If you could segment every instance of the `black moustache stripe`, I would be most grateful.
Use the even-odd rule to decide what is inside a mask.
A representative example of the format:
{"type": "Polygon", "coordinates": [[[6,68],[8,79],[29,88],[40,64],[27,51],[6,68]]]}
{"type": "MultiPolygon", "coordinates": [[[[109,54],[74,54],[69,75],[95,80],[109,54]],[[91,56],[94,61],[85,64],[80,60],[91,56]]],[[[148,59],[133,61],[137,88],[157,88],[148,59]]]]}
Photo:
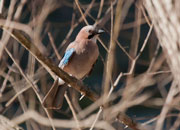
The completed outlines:
{"type": "Polygon", "coordinates": [[[88,39],[90,39],[94,37],[95,35],[96,34],[92,34],[88,36],[88,39]]]}

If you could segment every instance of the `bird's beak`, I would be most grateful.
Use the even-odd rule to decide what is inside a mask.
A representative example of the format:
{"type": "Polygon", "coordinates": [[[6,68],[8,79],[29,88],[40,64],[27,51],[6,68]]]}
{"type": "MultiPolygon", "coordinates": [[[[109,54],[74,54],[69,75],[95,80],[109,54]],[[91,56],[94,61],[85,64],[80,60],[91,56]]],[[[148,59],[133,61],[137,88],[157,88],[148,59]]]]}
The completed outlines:
{"type": "Polygon", "coordinates": [[[99,30],[98,29],[96,33],[98,34],[101,34],[105,32],[104,30],[100,29],[99,30]]]}

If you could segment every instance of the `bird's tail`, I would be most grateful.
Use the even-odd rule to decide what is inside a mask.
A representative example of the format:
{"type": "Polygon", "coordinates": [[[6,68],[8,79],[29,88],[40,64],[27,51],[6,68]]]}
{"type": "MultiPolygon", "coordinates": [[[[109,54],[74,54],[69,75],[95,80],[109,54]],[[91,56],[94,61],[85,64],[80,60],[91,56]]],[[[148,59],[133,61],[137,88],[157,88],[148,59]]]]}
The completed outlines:
{"type": "Polygon", "coordinates": [[[58,80],[56,80],[49,91],[46,95],[43,100],[43,104],[45,108],[52,109],[60,109],[62,106],[64,98],[64,94],[67,88],[68,88],[65,84],[61,85],[59,85],[58,80]]]}

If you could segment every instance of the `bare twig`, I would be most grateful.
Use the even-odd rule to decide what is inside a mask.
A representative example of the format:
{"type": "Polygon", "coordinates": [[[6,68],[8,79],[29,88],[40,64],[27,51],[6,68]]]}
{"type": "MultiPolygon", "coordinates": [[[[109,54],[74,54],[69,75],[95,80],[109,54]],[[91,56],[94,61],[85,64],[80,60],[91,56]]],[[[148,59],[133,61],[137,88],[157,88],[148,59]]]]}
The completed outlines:
{"type": "Polygon", "coordinates": [[[0,14],[2,14],[4,2],[4,0],[1,0],[0,3],[0,14]]]}
{"type": "Polygon", "coordinates": [[[48,32],[48,37],[49,35],[50,42],[56,55],[59,61],[61,58],[61,56],[60,56],[56,47],[52,36],[50,32],[48,32]]]}
{"type": "Polygon", "coordinates": [[[79,4],[78,0],[75,0],[75,2],[81,14],[83,19],[87,26],[88,24],[89,26],[89,24],[85,17],[84,13],[83,13],[79,4]]]}
{"type": "Polygon", "coordinates": [[[64,95],[69,106],[72,112],[74,118],[77,125],[78,130],[81,130],[78,118],[75,111],[69,98],[66,92],[65,95],[64,95]]]}
{"type": "MultiPolygon", "coordinates": [[[[46,118],[42,116],[36,112],[31,110],[32,111],[29,111],[13,119],[12,122],[14,122],[16,124],[20,124],[25,121],[29,119],[32,119],[41,124],[46,126],[50,126],[50,124],[47,118],[46,118]]],[[[53,122],[56,127],[63,128],[75,128],[77,125],[75,121],[67,120],[53,119],[53,122]]],[[[113,127],[106,122],[104,121],[100,121],[96,123],[95,128],[99,128],[107,130],[116,130],[113,127]]],[[[90,127],[92,122],[94,121],[94,116],[92,117],[90,117],[80,122],[80,127],[90,127]]]]}
{"type": "Polygon", "coordinates": [[[157,121],[157,123],[155,129],[156,130],[161,130],[163,126],[163,123],[170,108],[171,108],[170,104],[173,100],[173,97],[178,93],[177,88],[178,90],[177,86],[177,82],[175,80],[172,84],[169,92],[164,105],[160,115],[157,121]]]}

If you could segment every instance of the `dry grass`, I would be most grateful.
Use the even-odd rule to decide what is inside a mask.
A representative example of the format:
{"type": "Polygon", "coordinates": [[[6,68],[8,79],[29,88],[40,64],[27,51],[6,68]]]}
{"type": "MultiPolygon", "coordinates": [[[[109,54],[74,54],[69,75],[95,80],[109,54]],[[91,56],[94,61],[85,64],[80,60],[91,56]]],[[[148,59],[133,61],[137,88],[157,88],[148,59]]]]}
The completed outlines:
{"type": "Polygon", "coordinates": [[[118,130],[124,129],[141,130],[162,130],[160,129],[174,130],[178,129],[180,125],[179,103],[180,99],[179,93],[180,89],[180,62],[179,49],[180,45],[179,40],[180,35],[179,6],[180,2],[171,0],[167,1],[146,0],[142,1],[126,0],[102,0],[98,2],[93,0],[90,3],[77,0],[70,2],[66,0],[27,0],[13,0],[9,1],[0,0],[0,11],[1,15],[0,24],[1,28],[0,53],[0,129],[4,130],[8,129],[12,130],[25,129],[29,130],[70,129],[76,129],[81,130],[86,128],[91,130],[95,129],[118,130]],[[102,90],[99,95],[97,94],[81,81],[77,80],[58,68],[57,64],[61,58],[64,50],[71,41],[79,28],[93,22],[106,31],[106,37],[99,37],[98,40],[100,51],[99,65],[95,71],[99,72],[102,64],[104,70],[102,76],[101,86],[96,86],[102,90]],[[56,76],[60,77],[68,84],[73,87],[65,95],[66,102],[63,109],[57,110],[46,109],[42,104],[43,99],[57,77],[56,76]],[[80,93],[87,97],[79,101],[80,93]],[[83,100],[87,103],[84,109],[83,100]],[[124,70],[122,65],[126,66],[124,70]],[[95,16],[93,12],[97,12],[95,16]],[[55,15],[56,13],[61,15],[55,15]],[[92,103],[88,99],[92,100],[92,103]]]}

